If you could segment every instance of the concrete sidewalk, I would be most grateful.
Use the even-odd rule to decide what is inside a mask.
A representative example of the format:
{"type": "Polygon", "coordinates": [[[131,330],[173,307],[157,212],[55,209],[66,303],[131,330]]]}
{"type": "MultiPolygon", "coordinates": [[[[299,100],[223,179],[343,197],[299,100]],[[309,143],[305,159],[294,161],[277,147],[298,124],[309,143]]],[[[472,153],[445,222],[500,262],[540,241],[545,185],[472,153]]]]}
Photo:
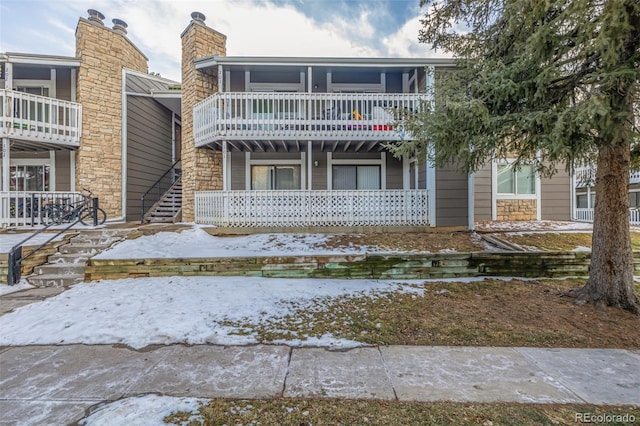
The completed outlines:
{"type": "Polygon", "coordinates": [[[309,397],[431,401],[447,400],[456,401],[541,403],[571,403],[640,405],[640,351],[592,349],[555,349],[476,347],[433,347],[399,346],[358,348],[346,351],[330,351],[318,348],[291,348],[284,346],[160,346],[141,351],[115,346],[53,346],[7,347],[0,349],[0,424],[66,424],[83,418],[90,407],[98,403],[146,393],[159,393],[174,396],[241,398],[309,397]]]}

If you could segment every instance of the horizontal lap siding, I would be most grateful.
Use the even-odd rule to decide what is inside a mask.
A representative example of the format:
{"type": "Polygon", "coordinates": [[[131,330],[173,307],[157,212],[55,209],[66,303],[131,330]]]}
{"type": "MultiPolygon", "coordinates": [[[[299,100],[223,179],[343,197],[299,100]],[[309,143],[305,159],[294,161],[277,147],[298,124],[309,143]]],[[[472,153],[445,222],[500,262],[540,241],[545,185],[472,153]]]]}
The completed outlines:
{"type": "Polygon", "coordinates": [[[128,96],[127,113],[127,220],[139,220],[141,212],[141,196],[159,178],[167,171],[172,164],[172,116],[171,112],[150,98],[128,96]]]}
{"type": "Polygon", "coordinates": [[[453,166],[450,166],[436,169],[436,226],[468,226],[468,176],[462,173],[453,166]]]}
{"type": "Polygon", "coordinates": [[[571,220],[571,180],[569,175],[564,169],[560,169],[553,177],[549,178],[541,177],[541,220],[571,220]]]}
{"type": "Polygon", "coordinates": [[[490,163],[477,171],[474,176],[474,185],[475,189],[474,194],[474,220],[479,221],[492,220],[492,202],[491,163],[490,163]]]}

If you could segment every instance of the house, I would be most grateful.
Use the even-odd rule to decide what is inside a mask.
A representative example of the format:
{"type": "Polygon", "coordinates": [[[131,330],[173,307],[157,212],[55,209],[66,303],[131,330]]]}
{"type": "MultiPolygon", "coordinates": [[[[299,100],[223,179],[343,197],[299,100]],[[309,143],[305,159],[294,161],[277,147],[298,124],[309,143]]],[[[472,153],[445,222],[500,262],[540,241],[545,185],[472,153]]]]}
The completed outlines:
{"type": "Polygon", "coordinates": [[[404,112],[417,110],[429,99],[427,93],[436,71],[453,67],[452,60],[425,58],[376,58],[226,57],[226,36],[206,26],[204,14],[193,12],[191,21],[183,33],[182,92],[183,129],[182,162],[191,166],[183,169],[184,220],[227,227],[307,228],[312,227],[380,227],[391,226],[472,228],[475,220],[571,220],[571,177],[562,171],[552,178],[539,178],[529,167],[513,170],[508,159],[490,161],[487,167],[471,175],[461,174],[454,166],[441,168],[417,158],[394,158],[385,148],[385,144],[398,142],[412,137],[396,124],[404,112]]]}
{"type": "MultiPolygon", "coordinates": [[[[141,220],[141,196],[172,167],[180,155],[180,96],[179,83],[148,74],[147,57],[127,38],[127,23],[115,18],[111,29],[104,25],[104,14],[90,9],[88,18],[80,18],[76,30],[76,57],[65,57],[34,54],[0,53],[0,135],[2,143],[0,226],[37,225],[41,219],[38,207],[47,202],[65,203],[77,201],[82,188],[90,188],[111,220],[141,220]]],[[[148,200],[149,206],[156,201],[148,200]]]]}
{"type": "Polygon", "coordinates": [[[68,203],[78,199],[82,188],[90,188],[112,221],[137,221],[169,195],[174,202],[161,213],[165,218],[234,228],[289,229],[381,229],[385,227],[424,229],[438,226],[469,230],[477,220],[571,220],[573,199],[570,175],[562,172],[550,179],[538,177],[529,169],[512,170],[508,159],[489,161],[487,167],[469,176],[453,167],[435,167],[423,158],[395,158],[385,146],[412,138],[399,124],[403,115],[424,106],[436,71],[453,68],[451,59],[423,58],[235,57],[226,55],[226,36],[206,25],[204,15],[195,11],[182,34],[182,83],[149,74],[146,56],[127,38],[127,23],[113,18],[113,28],[106,27],[102,13],[89,9],[89,16],[78,20],[75,57],[6,53],[0,55],[0,135],[3,147],[0,202],[0,226],[37,225],[42,220],[40,206],[45,202],[68,203]]]}

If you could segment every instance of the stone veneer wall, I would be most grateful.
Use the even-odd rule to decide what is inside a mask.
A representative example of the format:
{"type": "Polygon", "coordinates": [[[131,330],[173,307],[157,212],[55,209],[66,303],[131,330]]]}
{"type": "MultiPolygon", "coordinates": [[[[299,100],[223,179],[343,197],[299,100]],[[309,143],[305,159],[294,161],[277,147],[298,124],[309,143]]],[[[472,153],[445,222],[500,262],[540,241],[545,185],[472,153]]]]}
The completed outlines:
{"type": "Polygon", "coordinates": [[[512,200],[496,200],[496,220],[515,221],[524,221],[537,220],[537,201],[529,199],[516,199],[512,200]]]}
{"type": "Polygon", "coordinates": [[[122,216],[122,75],[123,67],[146,73],[148,72],[147,59],[126,36],[99,23],[80,18],[76,31],[76,56],[82,61],[77,76],[77,102],[81,103],[83,109],[81,142],[76,157],[76,188],[79,190],[84,187],[91,189],[100,200],[100,205],[107,212],[108,218],[118,218],[122,216]]]}
{"type": "Polygon", "coordinates": [[[217,190],[222,190],[222,157],[220,152],[202,148],[195,148],[193,133],[193,108],[195,104],[218,91],[218,81],[216,75],[208,75],[195,69],[194,60],[211,55],[226,56],[226,36],[208,27],[200,20],[192,20],[182,34],[182,139],[181,148],[183,205],[182,220],[189,222],[194,221],[194,200],[196,191],[217,190]]]}

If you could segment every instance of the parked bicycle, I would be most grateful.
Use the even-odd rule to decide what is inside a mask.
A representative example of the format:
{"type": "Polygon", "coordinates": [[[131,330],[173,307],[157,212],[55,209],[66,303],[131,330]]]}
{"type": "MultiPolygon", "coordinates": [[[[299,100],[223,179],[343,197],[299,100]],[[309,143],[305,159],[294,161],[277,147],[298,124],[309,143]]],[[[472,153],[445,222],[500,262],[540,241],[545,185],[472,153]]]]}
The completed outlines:
{"type": "Polygon", "coordinates": [[[82,188],[82,200],[76,203],[71,202],[68,198],[59,203],[49,203],[42,207],[43,216],[42,214],[44,225],[57,224],[79,220],[83,225],[90,226],[95,224],[102,225],[106,220],[106,212],[93,204],[93,194],[88,188],[82,188]]]}

